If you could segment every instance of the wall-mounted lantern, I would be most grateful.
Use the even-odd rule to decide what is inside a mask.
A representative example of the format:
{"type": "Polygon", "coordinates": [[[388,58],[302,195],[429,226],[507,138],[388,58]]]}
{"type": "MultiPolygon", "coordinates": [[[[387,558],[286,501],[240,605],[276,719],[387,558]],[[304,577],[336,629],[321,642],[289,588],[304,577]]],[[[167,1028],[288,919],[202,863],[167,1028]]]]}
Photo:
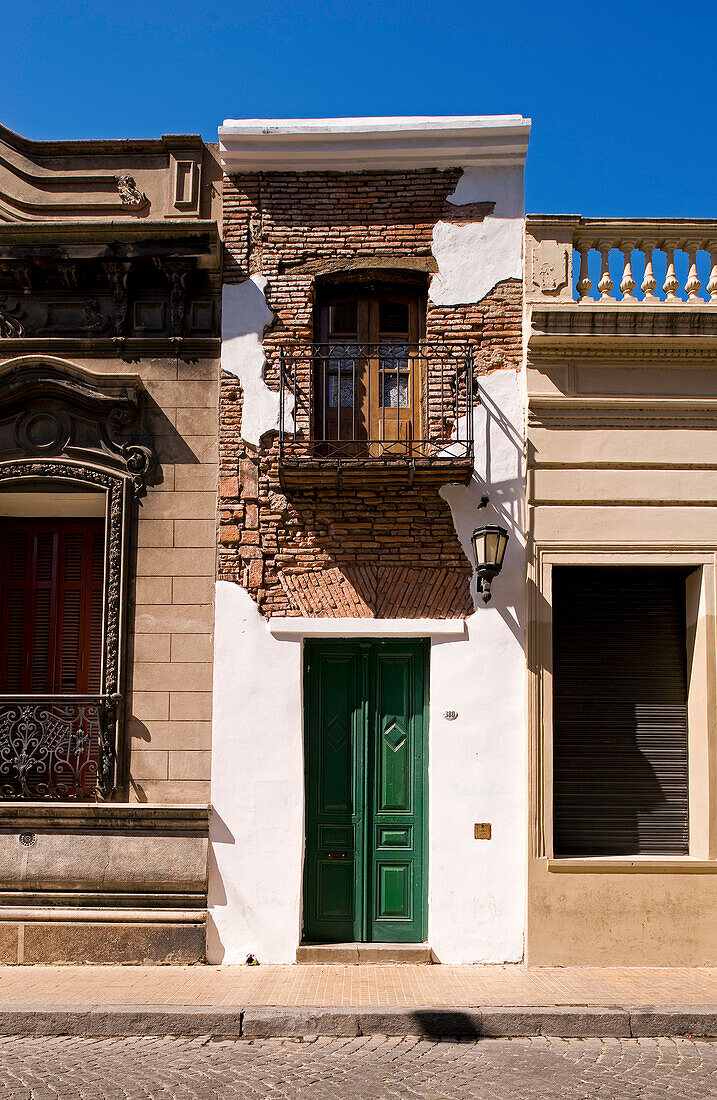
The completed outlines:
{"type": "Polygon", "coordinates": [[[502,566],[509,535],[505,529],[496,525],[489,525],[477,529],[473,532],[472,539],[473,552],[478,585],[478,591],[482,593],[482,598],[485,603],[489,602],[491,595],[491,582],[500,573],[502,566]]]}

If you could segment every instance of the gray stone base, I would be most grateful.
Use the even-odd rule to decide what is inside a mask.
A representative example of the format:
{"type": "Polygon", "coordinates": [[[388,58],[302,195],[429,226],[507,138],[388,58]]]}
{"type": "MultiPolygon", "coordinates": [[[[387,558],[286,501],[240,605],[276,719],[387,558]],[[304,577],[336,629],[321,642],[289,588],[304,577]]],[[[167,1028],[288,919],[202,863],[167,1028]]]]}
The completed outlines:
{"type": "Polygon", "coordinates": [[[0,923],[0,962],[7,964],[51,964],[56,963],[79,964],[173,964],[202,963],[205,958],[206,927],[202,916],[199,912],[195,922],[149,921],[127,921],[35,920],[0,923]]]}
{"type": "Polygon", "coordinates": [[[414,1035],[429,1039],[550,1036],[572,1038],[670,1037],[674,1036],[717,1037],[717,1006],[677,1006],[646,1008],[582,1006],[448,1009],[424,1007],[402,1008],[331,1008],[210,1006],[197,1008],[181,1006],[17,1006],[0,1007],[0,1035],[61,1035],[115,1037],[150,1035],[211,1036],[254,1039],[276,1037],[388,1035],[394,1036],[414,1035]]]}
{"type": "Polygon", "coordinates": [[[296,964],[333,964],[346,965],[373,964],[377,965],[396,964],[430,964],[434,962],[432,950],[427,944],[377,943],[339,943],[333,944],[300,945],[296,952],[296,964]]]}

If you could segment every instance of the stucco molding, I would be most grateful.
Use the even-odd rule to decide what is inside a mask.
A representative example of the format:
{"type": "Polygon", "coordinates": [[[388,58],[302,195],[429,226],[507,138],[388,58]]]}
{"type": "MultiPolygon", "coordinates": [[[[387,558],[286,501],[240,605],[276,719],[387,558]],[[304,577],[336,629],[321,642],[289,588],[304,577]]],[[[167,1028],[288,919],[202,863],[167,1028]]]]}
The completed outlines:
{"type": "Polygon", "coordinates": [[[299,640],[308,637],[337,637],[341,638],[362,637],[438,637],[463,638],[467,636],[465,620],[401,619],[321,618],[289,617],[276,616],[268,620],[269,631],[273,637],[299,640]]]}
{"type": "Polygon", "coordinates": [[[666,857],[660,858],[649,857],[639,858],[611,857],[579,858],[551,858],[546,861],[548,873],[583,874],[717,874],[717,860],[702,860],[687,856],[670,858],[666,857]]]}
{"type": "Polygon", "coordinates": [[[500,116],[455,116],[288,120],[226,120],[219,130],[221,163],[227,173],[262,171],[355,171],[376,169],[401,170],[434,167],[523,165],[526,157],[531,121],[518,115],[500,116]]]}

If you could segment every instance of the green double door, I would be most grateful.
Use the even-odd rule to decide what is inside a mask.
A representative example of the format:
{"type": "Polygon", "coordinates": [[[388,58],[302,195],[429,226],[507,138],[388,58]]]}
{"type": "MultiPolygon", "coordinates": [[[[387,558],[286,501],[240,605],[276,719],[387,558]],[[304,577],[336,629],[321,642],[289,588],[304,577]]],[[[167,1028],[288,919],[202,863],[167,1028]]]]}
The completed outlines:
{"type": "Polygon", "coordinates": [[[421,942],[425,939],[426,903],[426,826],[428,642],[423,641],[343,642],[307,641],[305,650],[306,849],[304,883],[304,940],[308,942],[421,942]]]}

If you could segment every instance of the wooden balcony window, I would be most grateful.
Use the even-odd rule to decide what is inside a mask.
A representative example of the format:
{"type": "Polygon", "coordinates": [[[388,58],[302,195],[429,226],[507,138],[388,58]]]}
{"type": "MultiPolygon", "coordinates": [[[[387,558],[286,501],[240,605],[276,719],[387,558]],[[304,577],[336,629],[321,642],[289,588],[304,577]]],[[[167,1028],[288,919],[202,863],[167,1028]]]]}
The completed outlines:
{"type": "Polygon", "coordinates": [[[426,341],[424,334],[425,303],[418,291],[370,284],[323,289],[317,311],[316,343],[280,347],[280,477],[285,488],[301,489],[345,479],[363,481],[376,478],[385,486],[392,478],[403,484],[417,476],[443,482],[453,480],[468,481],[472,470],[472,437],[473,375],[471,350],[464,342],[426,341]]]}

